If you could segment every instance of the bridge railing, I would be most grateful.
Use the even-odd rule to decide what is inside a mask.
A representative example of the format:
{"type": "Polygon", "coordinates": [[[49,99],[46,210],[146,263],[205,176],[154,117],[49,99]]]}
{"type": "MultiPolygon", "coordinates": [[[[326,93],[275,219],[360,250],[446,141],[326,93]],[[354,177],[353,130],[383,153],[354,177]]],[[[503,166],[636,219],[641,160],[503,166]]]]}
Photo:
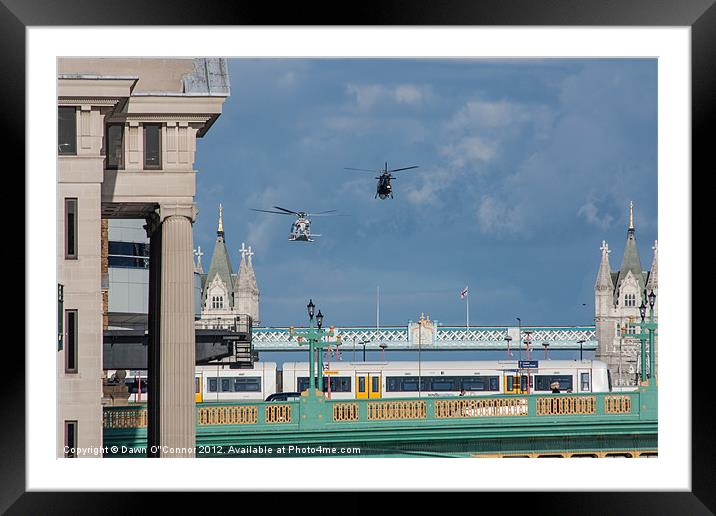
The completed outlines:
{"type": "MultiPolygon", "coordinates": [[[[410,424],[445,425],[482,425],[529,419],[539,421],[576,417],[608,420],[616,416],[640,418],[641,391],[613,393],[578,393],[449,397],[421,397],[393,399],[329,400],[320,398],[313,404],[304,396],[299,401],[283,402],[209,402],[196,404],[197,435],[229,429],[235,432],[271,432],[288,430],[345,428],[349,426],[374,427],[410,424]]],[[[138,404],[124,407],[105,407],[103,423],[105,436],[128,436],[137,430],[147,430],[147,405],[138,404]]]]}

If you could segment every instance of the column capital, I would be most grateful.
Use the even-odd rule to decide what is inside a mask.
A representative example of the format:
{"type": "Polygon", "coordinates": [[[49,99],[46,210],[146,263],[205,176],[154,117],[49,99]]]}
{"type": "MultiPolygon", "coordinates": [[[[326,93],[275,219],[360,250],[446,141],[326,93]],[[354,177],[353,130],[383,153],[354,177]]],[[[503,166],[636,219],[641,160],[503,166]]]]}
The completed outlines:
{"type": "Polygon", "coordinates": [[[178,203],[172,204],[163,204],[156,210],[159,217],[159,221],[163,222],[166,218],[174,216],[180,216],[188,218],[191,223],[195,221],[198,211],[194,203],[186,203],[182,204],[178,203]]]}

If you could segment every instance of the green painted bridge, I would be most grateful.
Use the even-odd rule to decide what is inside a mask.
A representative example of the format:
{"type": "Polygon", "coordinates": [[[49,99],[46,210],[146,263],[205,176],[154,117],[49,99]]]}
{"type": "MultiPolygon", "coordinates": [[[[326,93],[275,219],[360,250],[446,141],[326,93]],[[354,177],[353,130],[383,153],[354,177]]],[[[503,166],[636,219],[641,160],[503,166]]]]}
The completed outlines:
{"type": "MultiPolygon", "coordinates": [[[[307,391],[297,402],[272,402],[196,403],[196,457],[374,456],[483,456],[487,457],[528,456],[651,456],[657,453],[657,408],[658,390],[656,386],[644,385],[634,392],[590,393],[389,399],[328,400],[317,392],[311,396],[307,391]]],[[[147,406],[138,404],[121,407],[105,407],[103,420],[105,457],[147,456],[147,406]]]]}

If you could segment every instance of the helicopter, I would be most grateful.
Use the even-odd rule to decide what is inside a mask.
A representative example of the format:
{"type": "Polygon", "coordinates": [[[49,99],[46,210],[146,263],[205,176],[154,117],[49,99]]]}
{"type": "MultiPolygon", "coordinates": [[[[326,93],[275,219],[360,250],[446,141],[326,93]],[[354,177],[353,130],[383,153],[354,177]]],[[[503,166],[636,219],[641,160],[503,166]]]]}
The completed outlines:
{"type": "Polygon", "coordinates": [[[301,211],[297,212],[280,207],[274,206],[275,209],[280,211],[253,209],[249,209],[253,211],[287,215],[294,215],[298,217],[291,227],[291,231],[289,237],[289,241],[300,241],[313,242],[312,237],[317,237],[322,235],[316,234],[312,234],[310,231],[310,226],[311,222],[309,217],[316,216],[324,216],[334,212],[337,210],[331,210],[314,213],[309,213],[301,211]]]}
{"type": "Polygon", "coordinates": [[[389,170],[387,167],[387,162],[385,162],[385,166],[383,170],[374,171],[376,170],[353,168],[345,168],[345,170],[363,171],[370,172],[376,172],[382,175],[376,176],[378,180],[375,198],[385,199],[389,196],[394,199],[393,192],[390,180],[396,178],[390,174],[394,172],[418,168],[418,166],[413,166],[389,170]]]}

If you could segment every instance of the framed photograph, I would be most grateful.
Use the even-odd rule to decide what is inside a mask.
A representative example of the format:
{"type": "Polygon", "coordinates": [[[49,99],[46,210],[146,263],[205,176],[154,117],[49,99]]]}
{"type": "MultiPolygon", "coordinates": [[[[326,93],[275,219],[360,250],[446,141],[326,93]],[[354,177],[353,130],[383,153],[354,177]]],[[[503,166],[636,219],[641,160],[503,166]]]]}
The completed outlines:
{"type": "MultiPolygon", "coordinates": [[[[7,77],[4,111],[15,130],[7,131],[8,148],[24,148],[27,191],[25,349],[10,345],[6,379],[12,393],[2,408],[3,482],[0,486],[0,509],[15,514],[136,510],[125,491],[481,491],[498,501],[512,491],[534,511],[633,514],[714,513],[714,451],[705,420],[714,408],[713,397],[700,384],[701,349],[691,342],[691,171],[708,166],[706,129],[713,109],[716,10],[710,0],[658,4],[636,0],[615,7],[592,1],[569,7],[546,2],[454,3],[450,6],[408,6],[394,2],[354,6],[350,17],[326,9],[288,7],[275,14],[259,7],[155,2],[144,8],[139,25],[129,8],[111,14],[103,4],[53,4],[0,0],[2,55],[7,77]],[[641,267],[656,275],[648,249],[659,250],[659,307],[658,456],[642,460],[514,459],[381,458],[268,458],[162,460],[101,457],[73,461],[57,455],[58,393],[62,388],[55,354],[62,352],[62,375],[79,375],[75,328],[83,331],[81,315],[69,305],[58,311],[58,260],[80,260],[75,236],[83,224],[81,195],[57,203],[56,182],[47,179],[63,160],[97,144],[84,133],[82,108],[58,109],[58,76],[86,80],[70,63],[98,58],[149,59],[162,70],[161,59],[201,58],[229,77],[205,70],[207,83],[183,88],[226,88],[227,100],[211,105],[216,117],[178,119],[169,127],[145,115],[115,117],[103,130],[104,173],[114,176],[133,167],[153,175],[168,167],[197,169],[196,213],[178,203],[166,212],[193,219],[194,244],[207,250],[226,237],[231,262],[247,266],[289,249],[318,247],[320,255],[292,257],[303,272],[313,265],[327,274],[322,292],[326,320],[375,317],[379,326],[382,292],[384,315],[400,305],[414,315],[407,324],[408,340],[423,342],[424,316],[409,294],[391,301],[385,290],[370,289],[369,315],[332,292],[360,289],[347,275],[359,261],[333,259],[343,251],[357,257],[380,232],[405,233],[394,244],[415,253],[433,247],[435,266],[448,271],[452,263],[435,261],[450,251],[460,232],[481,243],[455,246],[474,260],[503,251],[516,256],[523,241],[531,262],[556,260],[569,279],[568,258],[554,256],[561,231],[567,241],[588,227],[619,235],[643,231],[641,267]],[[403,206],[387,228],[376,220],[355,228],[355,245],[329,243],[341,227],[322,215],[350,215],[362,194],[376,206],[403,206]],[[311,180],[328,193],[318,206],[287,205],[275,197],[283,188],[308,195],[311,180]],[[193,130],[208,137],[194,148],[180,136],[193,130]],[[515,167],[498,181],[485,176],[502,167],[515,167]],[[237,162],[221,159],[221,148],[235,148],[237,162]],[[580,152],[585,169],[568,173],[568,168],[580,152]],[[449,166],[430,166],[430,152],[449,166]],[[639,214],[639,199],[644,199],[649,215],[639,214]],[[536,219],[553,231],[533,230],[536,219]],[[243,125],[233,122],[243,116],[257,122],[243,125]],[[385,156],[392,148],[404,152],[397,157],[385,156]],[[559,224],[568,215],[580,224],[559,224]],[[507,247],[499,234],[511,233],[507,247]],[[311,174],[324,165],[332,172],[311,174]],[[300,98],[287,92],[302,87],[300,98]]],[[[507,325],[501,303],[524,307],[544,282],[534,268],[514,273],[525,288],[500,301],[497,279],[481,298],[469,280],[451,290],[451,326],[499,325],[524,327],[520,318],[507,325]]],[[[306,307],[288,308],[275,292],[252,317],[276,326],[302,325],[306,307]]],[[[149,245],[116,243],[108,252],[120,267],[141,269],[151,262],[149,245]]],[[[314,279],[293,276],[275,264],[266,264],[266,281],[274,292],[285,283],[295,301],[314,279]]],[[[202,285],[198,303],[206,313],[220,312],[237,298],[220,284],[202,285]]],[[[611,272],[631,267],[622,235],[614,242],[589,247],[589,264],[613,251],[611,272]]],[[[252,390],[249,380],[225,387],[218,376],[211,391],[208,375],[196,392],[252,390]]],[[[527,385],[558,393],[568,378],[556,374],[527,385]]],[[[543,311],[568,323],[581,316],[579,310],[557,304],[543,311]]],[[[138,82],[132,70],[114,73],[112,88],[132,90],[138,82]]],[[[642,381],[646,365],[635,360],[631,367],[618,365],[620,376],[642,381]]],[[[591,295],[597,268],[582,273],[587,279],[572,290],[591,295]]],[[[76,442],[77,422],[63,417],[65,444],[76,442]]],[[[520,368],[557,351],[540,343],[520,368]]],[[[609,293],[636,309],[638,302],[619,292],[626,284],[609,293]]],[[[423,287],[432,292],[448,288],[443,276],[423,287]]],[[[392,350],[367,349],[377,362],[392,350]]],[[[326,383],[335,393],[345,386],[337,379],[326,383]]],[[[195,93],[196,102],[210,102],[212,94],[195,93]]],[[[146,391],[137,373],[136,400],[146,391]]],[[[239,277],[229,262],[228,284],[239,277]]],[[[575,376],[574,390],[590,378],[575,376]]],[[[503,259],[516,269],[525,261],[503,259]]],[[[203,269],[216,270],[208,255],[203,269]]]]}

